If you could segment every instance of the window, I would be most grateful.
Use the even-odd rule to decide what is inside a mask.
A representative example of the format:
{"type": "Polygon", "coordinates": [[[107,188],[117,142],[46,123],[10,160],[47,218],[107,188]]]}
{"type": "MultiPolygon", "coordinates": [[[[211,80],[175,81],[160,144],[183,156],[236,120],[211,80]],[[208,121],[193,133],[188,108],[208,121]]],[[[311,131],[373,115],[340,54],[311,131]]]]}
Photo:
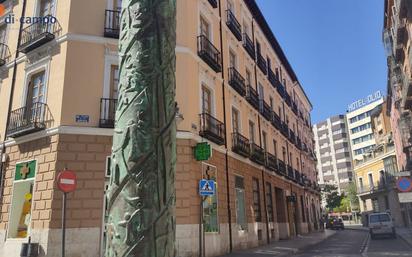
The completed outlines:
{"type": "Polygon", "coordinates": [[[273,112],[274,107],[273,109],[274,105],[273,107],[273,100],[274,102],[273,97],[270,97],[269,100],[270,108],[273,112]]]}
{"type": "Polygon", "coordinates": [[[264,131],[262,131],[262,138],[263,148],[265,151],[266,153],[267,151],[267,133],[264,131]]]}
{"type": "Polygon", "coordinates": [[[44,103],[45,101],[45,73],[46,72],[42,71],[38,73],[33,75],[32,75],[28,86],[26,102],[26,107],[30,107],[37,103],[44,103]]]}
{"type": "Polygon", "coordinates": [[[42,17],[53,14],[54,4],[54,0],[41,0],[40,3],[39,16],[42,17]]]}
{"type": "Polygon", "coordinates": [[[229,50],[229,66],[232,67],[236,68],[237,67],[236,63],[237,65],[236,54],[231,50],[229,50]]]}
{"type": "Polygon", "coordinates": [[[268,69],[271,69],[271,61],[269,57],[267,55],[267,65],[268,69]]]}
{"type": "Polygon", "coordinates": [[[239,132],[239,123],[240,125],[239,116],[240,118],[239,111],[237,109],[233,108],[232,109],[232,122],[233,132],[239,132]]]}
{"type": "Polygon", "coordinates": [[[232,11],[233,13],[234,11],[234,5],[232,1],[230,0],[227,1],[227,6],[228,10],[232,11]]]}
{"type": "Polygon", "coordinates": [[[6,38],[7,26],[8,25],[4,24],[0,26],[0,43],[6,44],[6,38]]]}
{"type": "Polygon", "coordinates": [[[248,86],[251,86],[252,85],[251,80],[251,74],[249,70],[247,68],[246,71],[246,82],[248,86]]]}
{"type": "Polygon", "coordinates": [[[254,137],[255,131],[255,124],[251,121],[249,121],[249,139],[251,143],[255,142],[255,135],[254,137]]]}
{"type": "Polygon", "coordinates": [[[235,176],[235,191],[236,201],[235,200],[236,207],[236,220],[238,227],[239,230],[247,230],[247,221],[245,209],[245,195],[244,182],[244,178],[239,176],[235,176]]]}
{"type": "Polygon", "coordinates": [[[118,99],[118,95],[119,79],[120,81],[119,74],[119,69],[118,65],[112,65],[111,68],[110,87],[110,98],[113,99],[118,99]]]}
{"type": "Polygon", "coordinates": [[[379,183],[383,184],[384,186],[386,183],[385,173],[384,170],[380,170],[379,172],[380,178],[379,183]]]}
{"type": "Polygon", "coordinates": [[[272,191],[272,187],[270,183],[268,182],[266,182],[266,194],[267,206],[268,218],[269,222],[273,222],[274,220],[273,204],[272,191]]]}
{"type": "Polygon", "coordinates": [[[379,212],[379,203],[377,198],[373,198],[375,199],[372,199],[372,205],[373,211],[378,212],[379,212]]]}
{"type": "Polygon", "coordinates": [[[364,187],[363,182],[363,178],[361,177],[358,178],[359,185],[359,189],[362,193],[364,187]]]}
{"type": "Polygon", "coordinates": [[[209,24],[204,17],[200,16],[200,35],[202,35],[209,39],[210,41],[210,26],[209,24]]]}
{"type": "Polygon", "coordinates": [[[261,53],[261,47],[260,43],[256,40],[256,51],[257,55],[260,55],[261,53]]]}
{"type": "Polygon", "coordinates": [[[306,220],[305,209],[304,204],[304,200],[303,196],[300,196],[301,209],[302,213],[302,222],[304,222],[305,224],[306,220]]]}
{"type": "Polygon", "coordinates": [[[278,109],[279,113],[279,117],[282,118],[282,110],[280,106],[278,109]]]}
{"type": "MultiPolygon", "coordinates": [[[[203,202],[203,214],[204,228],[205,232],[219,232],[218,211],[218,203],[217,196],[218,194],[216,185],[215,186],[216,193],[212,196],[207,196],[203,202]]],[[[215,167],[206,164],[202,164],[202,179],[213,180],[216,184],[217,177],[217,171],[215,167]]]]}
{"type": "Polygon", "coordinates": [[[279,223],[283,223],[287,222],[286,209],[286,205],[284,193],[284,190],[276,187],[275,190],[276,208],[277,218],[277,222],[279,223]]]}
{"type": "Polygon", "coordinates": [[[246,21],[243,21],[243,29],[244,33],[248,35],[249,36],[251,34],[249,28],[249,26],[246,21]]]}
{"type": "Polygon", "coordinates": [[[367,141],[372,140],[373,138],[373,134],[370,134],[363,136],[353,139],[352,142],[354,145],[357,144],[367,141]]]}
{"type": "Polygon", "coordinates": [[[368,176],[369,187],[372,188],[374,187],[373,174],[371,173],[369,173],[368,176]]]}
{"type": "Polygon", "coordinates": [[[261,212],[260,199],[259,180],[255,178],[252,178],[253,199],[253,209],[255,216],[255,221],[257,222],[261,222],[261,212]]]}
{"type": "Polygon", "coordinates": [[[206,86],[202,85],[202,112],[205,113],[211,114],[211,93],[209,89],[206,86]]]}
{"type": "Polygon", "coordinates": [[[277,141],[275,140],[273,140],[274,154],[277,159],[277,141]]]}
{"type": "Polygon", "coordinates": [[[258,92],[259,100],[263,100],[264,98],[264,89],[263,87],[259,82],[258,87],[258,92]]]}
{"type": "Polygon", "coordinates": [[[8,238],[26,238],[30,233],[31,221],[31,217],[32,199],[34,183],[36,172],[36,161],[30,161],[28,162],[20,163],[16,164],[13,185],[13,190],[11,206],[11,213],[9,223],[9,229],[8,238]]]}
{"type": "Polygon", "coordinates": [[[284,146],[282,146],[282,152],[283,162],[286,162],[286,150],[284,146]]]}

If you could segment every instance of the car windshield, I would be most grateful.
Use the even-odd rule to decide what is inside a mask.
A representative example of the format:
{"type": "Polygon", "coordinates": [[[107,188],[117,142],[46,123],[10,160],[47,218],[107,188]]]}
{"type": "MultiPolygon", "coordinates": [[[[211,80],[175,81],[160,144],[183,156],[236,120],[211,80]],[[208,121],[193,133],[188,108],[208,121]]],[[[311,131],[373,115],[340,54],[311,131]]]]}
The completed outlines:
{"type": "Polygon", "coordinates": [[[377,214],[375,215],[371,215],[370,218],[370,223],[386,222],[391,220],[390,219],[390,218],[388,214],[377,214]]]}

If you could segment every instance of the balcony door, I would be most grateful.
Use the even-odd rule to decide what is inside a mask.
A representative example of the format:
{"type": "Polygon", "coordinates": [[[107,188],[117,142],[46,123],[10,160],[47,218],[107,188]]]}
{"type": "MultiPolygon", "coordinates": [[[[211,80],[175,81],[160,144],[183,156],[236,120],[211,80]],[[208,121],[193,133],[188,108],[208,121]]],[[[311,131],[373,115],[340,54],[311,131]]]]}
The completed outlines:
{"type": "Polygon", "coordinates": [[[27,90],[26,104],[25,115],[25,120],[30,121],[34,121],[42,118],[42,114],[44,110],[43,104],[45,101],[45,71],[42,71],[33,75],[32,74],[27,90]]]}
{"type": "Polygon", "coordinates": [[[53,0],[40,0],[39,16],[42,17],[50,15],[53,15],[55,1],[53,0]]]}
{"type": "Polygon", "coordinates": [[[105,104],[108,111],[107,113],[108,117],[104,119],[106,119],[111,122],[114,122],[115,118],[115,114],[116,110],[119,90],[119,69],[118,65],[112,65],[111,67],[110,80],[110,84],[109,99],[107,99],[105,104]]]}
{"type": "Polygon", "coordinates": [[[210,37],[211,35],[210,30],[210,26],[206,19],[204,17],[200,16],[200,35],[205,36],[210,42],[210,37]]]}
{"type": "Polygon", "coordinates": [[[113,10],[120,11],[121,11],[122,1],[123,0],[111,0],[113,5],[111,6],[113,6],[113,10]]]}

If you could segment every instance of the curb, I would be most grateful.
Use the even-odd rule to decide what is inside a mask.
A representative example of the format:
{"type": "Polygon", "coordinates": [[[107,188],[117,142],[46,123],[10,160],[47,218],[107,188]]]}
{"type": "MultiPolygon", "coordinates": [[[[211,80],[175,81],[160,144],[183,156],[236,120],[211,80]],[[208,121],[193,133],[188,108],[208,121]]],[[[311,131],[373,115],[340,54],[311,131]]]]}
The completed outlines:
{"type": "Polygon", "coordinates": [[[406,236],[406,235],[401,234],[397,232],[396,235],[397,233],[397,237],[399,237],[401,239],[407,244],[412,247],[412,240],[410,239],[408,240],[406,236]]]}

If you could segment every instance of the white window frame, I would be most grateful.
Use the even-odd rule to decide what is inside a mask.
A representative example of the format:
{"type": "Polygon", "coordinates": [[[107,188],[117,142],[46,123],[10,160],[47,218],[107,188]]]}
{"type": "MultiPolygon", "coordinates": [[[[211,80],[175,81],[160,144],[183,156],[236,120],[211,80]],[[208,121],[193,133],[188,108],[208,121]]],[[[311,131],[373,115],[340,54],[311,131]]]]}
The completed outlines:
{"type": "Polygon", "coordinates": [[[44,84],[45,88],[44,99],[44,103],[46,103],[47,105],[48,99],[47,101],[48,95],[48,85],[49,81],[50,65],[51,60],[50,56],[48,56],[41,61],[28,67],[26,67],[26,71],[24,83],[24,88],[23,93],[21,97],[21,107],[22,107],[26,106],[28,87],[31,80],[31,77],[35,74],[44,71],[44,84]]]}

